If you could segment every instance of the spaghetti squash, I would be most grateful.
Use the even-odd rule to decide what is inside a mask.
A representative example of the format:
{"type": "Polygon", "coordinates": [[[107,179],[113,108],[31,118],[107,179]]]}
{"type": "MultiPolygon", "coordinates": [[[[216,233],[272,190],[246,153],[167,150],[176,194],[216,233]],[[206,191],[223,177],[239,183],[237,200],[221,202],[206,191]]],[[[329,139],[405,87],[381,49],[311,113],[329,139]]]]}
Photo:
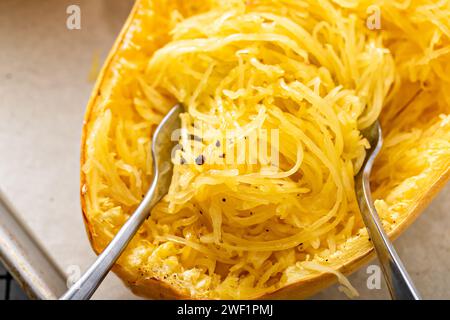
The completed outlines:
{"type": "Polygon", "coordinates": [[[181,117],[182,127],[177,136],[179,144],[173,156],[174,170],[169,193],[154,209],[118,262],[114,269],[137,294],[155,298],[242,299],[308,296],[328,284],[336,275],[348,294],[357,294],[343,275],[369,259],[372,248],[356,204],[353,179],[361,166],[369,145],[360,132],[380,117],[386,142],[377,161],[372,181],[376,205],[384,226],[391,236],[399,235],[448,178],[450,158],[450,1],[254,0],[228,0],[188,1],[138,0],[101,74],[88,107],[83,135],[81,186],[83,211],[94,251],[101,252],[140,202],[151,181],[152,165],[150,147],[153,131],[167,111],[178,101],[186,107],[181,117]]]}

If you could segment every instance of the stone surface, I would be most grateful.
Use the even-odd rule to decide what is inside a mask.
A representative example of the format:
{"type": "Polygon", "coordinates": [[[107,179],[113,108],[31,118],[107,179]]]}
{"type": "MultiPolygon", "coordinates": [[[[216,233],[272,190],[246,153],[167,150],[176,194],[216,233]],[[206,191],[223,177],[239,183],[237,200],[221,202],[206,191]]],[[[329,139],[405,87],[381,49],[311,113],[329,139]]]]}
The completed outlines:
{"type": "MultiPolygon", "coordinates": [[[[39,0],[1,0],[0,5],[0,102],[0,187],[36,236],[63,271],[77,264],[83,271],[94,259],[85,232],[78,200],[80,135],[84,110],[93,85],[88,79],[96,57],[105,58],[127,15],[132,1],[128,0],[39,0]],[[69,31],[66,27],[66,8],[72,4],[80,5],[82,16],[82,29],[69,31]]],[[[395,243],[397,248],[417,286],[425,298],[450,299],[450,216],[448,212],[450,205],[449,186],[441,194],[418,220],[395,243]]],[[[114,298],[118,299],[135,298],[114,275],[109,275],[94,297],[98,299],[114,298]]],[[[378,299],[389,298],[383,282],[381,290],[368,290],[366,284],[367,276],[365,266],[349,278],[359,291],[362,299],[378,299]]],[[[346,298],[334,286],[313,297],[319,299],[341,299],[346,298]]]]}

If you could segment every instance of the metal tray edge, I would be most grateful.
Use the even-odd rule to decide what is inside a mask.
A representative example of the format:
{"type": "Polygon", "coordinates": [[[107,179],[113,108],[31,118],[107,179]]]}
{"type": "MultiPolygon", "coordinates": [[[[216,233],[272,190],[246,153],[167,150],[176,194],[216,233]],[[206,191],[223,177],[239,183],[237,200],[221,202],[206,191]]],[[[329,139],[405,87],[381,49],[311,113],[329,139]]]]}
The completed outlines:
{"type": "Polygon", "coordinates": [[[0,260],[16,280],[22,287],[28,296],[32,299],[54,300],[64,293],[67,288],[66,281],[64,274],[45,250],[27,227],[25,222],[21,220],[16,211],[0,189],[0,260]]]}

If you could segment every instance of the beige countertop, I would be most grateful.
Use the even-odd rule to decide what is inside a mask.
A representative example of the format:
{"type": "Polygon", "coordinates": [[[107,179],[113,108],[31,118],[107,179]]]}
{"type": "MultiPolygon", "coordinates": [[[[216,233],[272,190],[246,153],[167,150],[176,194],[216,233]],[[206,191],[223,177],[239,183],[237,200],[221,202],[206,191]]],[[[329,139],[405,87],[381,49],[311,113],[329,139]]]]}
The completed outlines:
{"type": "MultiPolygon", "coordinates": [[[[108,52],[128,13],[132,0],[39,0],[1,0],[0,8],[0,188],[17,210],[37,238],[62,270],[67,271],[70,266],[78,265],[83,271],[95,259],[87,240],[80,210],[78,194],[79,176],[79,143],[84,109],[93,86],[89,78],[97,57],[102,61],[108,52]],[[81,30],[67,30],[66,25],[66,8],[73,3],[81,7],[81,30]]],[[[426,298],[450,298],[450,187],[447,186],[424,213],[395,243],[399,253],[422,295],[426,298]]],[[[384,282],[381,290],[369,290],[366,285],[368,275],[365,266],[349,278],[364,299],[388,298],[384,282]]],[[[111,273],[94,297],[100,299],[115,298],[120,299],[133,297],[111,273]]],[[[313,297],[318,299],[345,298],[334,286],[313,297]]]]}

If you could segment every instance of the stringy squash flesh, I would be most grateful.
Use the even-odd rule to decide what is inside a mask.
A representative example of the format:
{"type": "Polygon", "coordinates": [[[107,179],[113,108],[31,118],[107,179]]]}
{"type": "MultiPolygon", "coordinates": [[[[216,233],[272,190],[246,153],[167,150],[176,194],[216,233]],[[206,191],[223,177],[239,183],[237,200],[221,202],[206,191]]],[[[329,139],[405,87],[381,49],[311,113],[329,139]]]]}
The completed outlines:
{"type": "Polygon", "coordinates": [[[384,134],[384,144],[372,177],[373,194],[385,228],[393,238],[406,228],[448,178],[450,157],[450,1],[238,0],[183,1],[138,0],[101,74],[87,110],[83,136],[81,186],[83,212],[94,251],[101,252],[142,199],[151,181],[152,164],[150,150],[152,132],[167,111],[178,101],[185,105],[179,149],[176,153],[173,179],[169,194],[158,204],[115,266],[115,270],[137,294],[155,298],[238,299],[308,296],[331,282],[336,274],[347,294],[356,294],[342,273],[350,273],[369,258],[372,248],[358,211],[352,179],[361,166],[368,144],[359,132],[380,117],[384,134]],[[381,29],[371,30],[366,26],[369,8],[381,11],[381,29]],[[269,154],[257,153],[255,160],[249,156],[252,147],[266,145],[269,154]]]}

